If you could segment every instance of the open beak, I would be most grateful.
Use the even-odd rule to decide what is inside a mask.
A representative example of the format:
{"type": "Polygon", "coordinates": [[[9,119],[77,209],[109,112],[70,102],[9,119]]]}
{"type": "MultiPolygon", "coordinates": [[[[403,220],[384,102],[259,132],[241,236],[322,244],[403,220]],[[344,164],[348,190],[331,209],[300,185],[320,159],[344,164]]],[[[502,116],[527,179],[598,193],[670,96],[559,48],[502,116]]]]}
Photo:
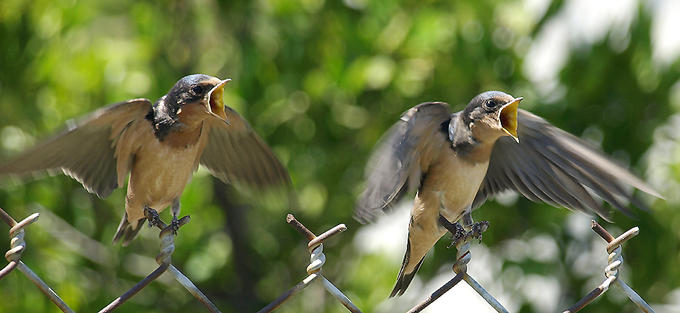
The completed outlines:
{"type": "Polygon", "coordinates": [[[208,104],[207,108],[209,112],[218,116],[224,120],[227,124],[231,124],[227,120],[226,114],[224,109],[223,94],[224,94],[223,87],[232,79],[225,79],[212,88],[208,94],[208,104]]]}
{"type": "Polygon", "coordinates": [[[503,105],[501,109],[500,118],[501,125],[504,131],[510,136],[519,144],[519,139],[517,133],[517,128],[518,124],[517,119],[517,111],[519,102],[523,100],[522,97],[518,97],[507,103],[503,105]]]}

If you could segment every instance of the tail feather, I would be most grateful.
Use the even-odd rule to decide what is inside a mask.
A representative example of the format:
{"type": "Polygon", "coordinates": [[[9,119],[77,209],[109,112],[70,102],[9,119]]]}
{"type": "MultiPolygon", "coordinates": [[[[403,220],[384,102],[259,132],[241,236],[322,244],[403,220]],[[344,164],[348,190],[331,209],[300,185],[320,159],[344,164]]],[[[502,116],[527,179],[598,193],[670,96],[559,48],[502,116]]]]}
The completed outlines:
{"type": "Polygon", "coordinates": [[[125,213],[112,240],[113,245],[122,240],[122,246],[127,246],[134,239],[141,229],[147,219],[141,219],[137,221],[136,225],[129,224],[127,213],[125,213]]]}
{"type": "Polygon", "coordinates": [[[415,275],[422,264],[424,259],[424,255],[420,260],[413,270],[409,274],[405,273],[406,266],[410,263],[411,249],[411,244],[409,239],[407,242],[407,247],[403,262],[400,270],[394,287],[389,297],[401,296],[406,290],[415,276],[415,275]]]}

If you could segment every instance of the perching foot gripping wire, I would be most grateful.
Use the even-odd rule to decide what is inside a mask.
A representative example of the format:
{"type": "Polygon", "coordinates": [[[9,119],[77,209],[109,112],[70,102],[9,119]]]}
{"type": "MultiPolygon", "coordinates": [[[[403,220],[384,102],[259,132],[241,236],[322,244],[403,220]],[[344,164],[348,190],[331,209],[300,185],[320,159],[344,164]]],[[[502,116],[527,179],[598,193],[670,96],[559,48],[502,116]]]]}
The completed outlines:
{"type": "MultiPolygon", "coordinates": [[[[412,308],[407,312],[411,313],[420,312],[447,292],[462,280],[467,283],[492,307],[498,312],[505,313],[509,313],[492,295],[467,273],[467,264],[471,261],[470,245],[469,240],[476,238],[473,236],[465,239],[456,241],[455,243],[457,250],[457,260],[453,266],[453,271],[457,274],[451,279],[434,292],[427,298],[412,308]]],[[[459,230],[455,224],[450,223],[447,219],[440,215],[440,223],[455,236],[459,230]]],[[[468,212],[464,217],[466,231],[470,231],[473,224],[471,217],[468,212]]],[[[480,230],[479,237],[486,228],[485,227],[480,230]]],[[[488,223],[483,223],[480,225],[488,225],[488,223]]]]}
{"type": "Polygon", "coordinates": [[[192,282],[175,267],[171,263],[171,256],[175,249],[174,243],[174,239],[177,229],[186,224],[190,221],[190,216],[181,217],[174,225],[167,225],[159,219],[150,215],[155,212],[149,210],[144,213],[148,214],[147,218],[154,218],[154,226],[157,226],[161,231],[159,235],[161,243],[160,251],[156,258],[159,267],[129,290],[109,304],[108,306],[99,311],[100,313],[111,312],[138,292],[162,274],[167,271],[196,298],[211,312],[215,313],[220,311],[192,282]]]}

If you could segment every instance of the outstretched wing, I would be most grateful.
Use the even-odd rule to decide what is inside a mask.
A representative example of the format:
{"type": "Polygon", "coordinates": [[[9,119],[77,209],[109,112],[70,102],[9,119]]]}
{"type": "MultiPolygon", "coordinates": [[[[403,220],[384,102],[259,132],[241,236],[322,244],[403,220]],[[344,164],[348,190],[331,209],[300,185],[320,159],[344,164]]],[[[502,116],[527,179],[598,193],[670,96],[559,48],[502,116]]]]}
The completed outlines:
{"type": "Polygon", "coordinates": [[[260,188],[283,187],[290,188],[291,182],[288,172],[263,140],[258,136],[247,122],[234,110],[225,106],[226,118],[229,124],[216,117],[212,117],[206,121],[208,136],[207,142],[200,159],[200,163],[208,169],[214,176],[227,183],[242,187],[256,187],[260,188]]]}
{"type": "Polygon", "coordinates": [[[441,147],[447,144],[447,134],[441,130],[442,124],[449,120],[451,114],[448,104],[439,102],[430,102],[417,105],[403,114],[400,119],[385,135],[371,157],[366,170],[366,185],[355,210],[355,218],[362,222],[373,221],[380,212],[388,208],[400,198],[406,191],[412,191],[419,187],[423,173],[436,158],[441,147]]]}
{"type": "Polygon", "coordinates": [[[634,197],[631,186],[657,197],[662,197],[643,181],[580,139],[550,124],[543,119],[524,110],[518,110],[518,133],[519,143],[508,137],[499,138],[494,147],[486,176],[473,203],[473,209],[478,207],[488,198],[500,192],[510,189],[517,191],[532,201],[542,201],[552,205],[575,209],[590,213],[595,212],[608,221],[608,211],[602,207],[600,200],[596,200],[593,195],[601,198],[625,213],[629,214],[621,199],[627,199],[638,207],[645,208],[643,204],[634,197]]]}
{"type": "Polygon", "coordinates": [[[142,120],[151,108],[151,102],[147,99],[133,99],[102,108],[75,122],[71,122],[66,130],[40,143],[8,161],[0,166],[0,175],[16,175],[24,177],[29,174],[60,169],[63,173],[76,179],[90,192],[102,197],[109,195],[118,185],[118,179],[115,149],[120,134],[135,121],[142,120]]]}

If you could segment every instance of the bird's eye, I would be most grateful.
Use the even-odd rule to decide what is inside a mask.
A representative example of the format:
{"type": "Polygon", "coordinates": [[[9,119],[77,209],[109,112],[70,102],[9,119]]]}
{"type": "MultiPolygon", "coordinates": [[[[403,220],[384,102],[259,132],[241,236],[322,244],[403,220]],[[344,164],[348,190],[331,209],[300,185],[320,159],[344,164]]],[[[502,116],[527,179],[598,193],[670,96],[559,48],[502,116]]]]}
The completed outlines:
{"type": "Polygon", "coordinates": [[[203,90],[203,87],[199,85],[198,85],[191,87],[191,91],[195,94],[198,95],[202,94],[203,90]]]}
{"type": "Polygon", "coordinates": [[[486,101],[486,106],[489,108],[493,108],[498,105],[498,102],[496,100],[492,99],[486,101]]]}

